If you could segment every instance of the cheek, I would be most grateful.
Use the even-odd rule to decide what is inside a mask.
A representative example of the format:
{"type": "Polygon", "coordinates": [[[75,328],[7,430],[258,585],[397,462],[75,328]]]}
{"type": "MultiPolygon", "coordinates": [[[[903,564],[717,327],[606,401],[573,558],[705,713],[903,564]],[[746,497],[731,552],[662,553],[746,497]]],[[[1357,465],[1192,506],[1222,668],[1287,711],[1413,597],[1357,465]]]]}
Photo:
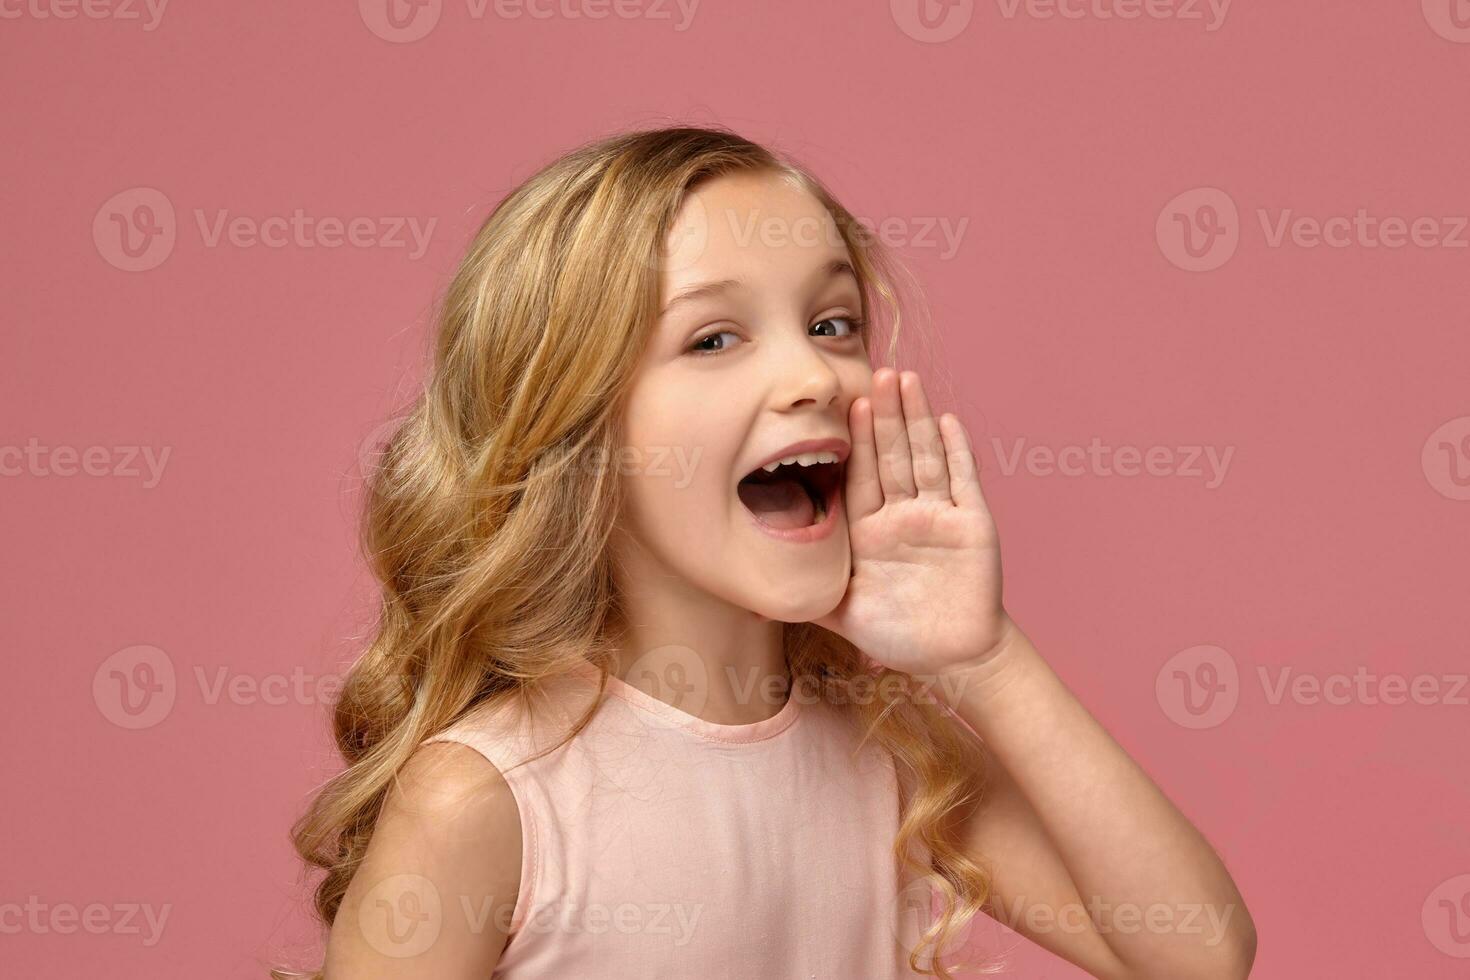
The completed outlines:
{"type": "Polygon", "coordinates": [[[720,507],[728,501],[744,430],[730,398],[697,379],[678,379],[655,385],[631,399],[624,421],[622,459],[618,473],[645,531],[663,538],[710,529],[720,518],[720,507]]]}

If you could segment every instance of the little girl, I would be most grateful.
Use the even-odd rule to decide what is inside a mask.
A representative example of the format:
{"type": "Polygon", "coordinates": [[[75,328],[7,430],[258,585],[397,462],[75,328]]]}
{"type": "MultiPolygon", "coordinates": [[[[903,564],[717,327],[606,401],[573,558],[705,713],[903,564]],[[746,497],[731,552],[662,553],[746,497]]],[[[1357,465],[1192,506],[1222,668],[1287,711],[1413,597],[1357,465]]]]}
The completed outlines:
{"type": "Polygon", "coordinates": [[[348,765],[319,795],[293,835],[304,860],[326,871],[314,903],[329,932],[323,971],[299,975],[335,979],[709,978],[843,980],[952,975],[969,923],[983,911],[1098,978],[1245,978],[1254,959],[1255,930],[1232,879],[1206,841],[1066,689],[1003,607],[998,542],[965,428],[952,414],[933,415],[918,375],[874,363],[895,361],[899,267],[814,177],[763,147],[725,131],[676,127],[607,138],[560,158],[510,193],[480,229],[442,303],[431,376],[370,482],[363,538],[384,597],[378,632],[336,705],[335,737],[348,765]]]}

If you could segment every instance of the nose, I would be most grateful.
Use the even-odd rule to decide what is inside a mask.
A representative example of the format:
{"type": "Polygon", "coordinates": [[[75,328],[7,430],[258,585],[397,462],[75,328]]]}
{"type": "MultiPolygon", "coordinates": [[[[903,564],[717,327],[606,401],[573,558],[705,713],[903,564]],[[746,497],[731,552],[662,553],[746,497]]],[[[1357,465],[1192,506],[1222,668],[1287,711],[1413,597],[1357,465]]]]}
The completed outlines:
{"type": "Polygon", "coordinates": [[[839,399],[842,388],[841,378],[827,358],[806,338],[802,337],[794,343],[783,345],[775,352],[777,384],[774,391],[777,409],[784,410],[805,407],[827,408],[839,399]]]}

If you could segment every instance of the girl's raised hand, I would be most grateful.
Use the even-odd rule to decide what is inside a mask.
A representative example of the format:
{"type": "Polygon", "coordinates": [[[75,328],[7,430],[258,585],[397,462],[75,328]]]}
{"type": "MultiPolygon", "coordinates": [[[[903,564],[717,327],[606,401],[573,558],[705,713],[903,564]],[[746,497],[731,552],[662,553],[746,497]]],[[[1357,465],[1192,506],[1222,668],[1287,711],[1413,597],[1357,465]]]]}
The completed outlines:
{"type": "Polygon", "coordinates": [[[932,416],[917,373],[881,368],[874,375],[870,397],[855,399],[850,409],[851,452],[847,462],[845,502],[853,565],[847,592],[837,608],[813,622],[840,635],[887,667],[913,674],[938,674],[982,663],[996,652],[1014,627],[1002,605],[1002,572],[997,532],[982,493],[975,460],[966,429],[954,415],[932,416]]]}

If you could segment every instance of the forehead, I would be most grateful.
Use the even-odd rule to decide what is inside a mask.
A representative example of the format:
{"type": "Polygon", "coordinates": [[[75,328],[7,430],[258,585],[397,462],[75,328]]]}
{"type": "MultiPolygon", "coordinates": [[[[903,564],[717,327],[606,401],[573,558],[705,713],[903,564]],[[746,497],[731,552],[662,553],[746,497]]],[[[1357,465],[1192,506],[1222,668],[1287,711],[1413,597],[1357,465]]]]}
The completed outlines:
{"type": "Polygon", "coordinates": [[[761,277],[761,282],[776,287],[809,283],[813,270],[826,268],[836,260],[849,258],[848,250],[831,215],[815,196],[783,175],[761,172],[723,175],[703,183],[689,193],[671,225],[666,248],[669,259],[661,275],[662,294],[665,299],[691,286],[717,279],[761,277]]]}

